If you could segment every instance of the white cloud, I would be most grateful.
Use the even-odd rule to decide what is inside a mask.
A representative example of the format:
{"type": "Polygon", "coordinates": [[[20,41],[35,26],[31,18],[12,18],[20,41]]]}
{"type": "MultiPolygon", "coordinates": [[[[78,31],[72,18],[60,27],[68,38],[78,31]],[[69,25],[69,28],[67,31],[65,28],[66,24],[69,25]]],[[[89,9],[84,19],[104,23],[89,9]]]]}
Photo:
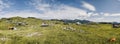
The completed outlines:
{"type": "Polygon", "coordinates": [[[110,16],[110,14],[108,13],[103,13],[104,16],[110,16]]]}
{"type": "Polygon", "coordinates": [[[0,15],[0,18],[7,18],[19,16],[22,17],[26,17],[24,18],[29,17],[37,17],[38,13],[33,12],[29,11],[18,11],[16,12],[9,12],[2,15],[0,15]]]}
{"type": "Polygon", "coordinates": [[[7,3],[3,2],[3,0],[0,0],[0,13],[3,9],[8,8],[11,6],[7,3]]]}
{"type": "Polygon", "coordinates": [[[120,13],[115,13],[110,16],[120,16],[120,13]]]}
{"type": "Polygon", "coordinates": [[[77,16],[84,17],[89,17],[89,16],[86,11],[76,8],[64,5],[62,6],[57,10],[55,12],[54,10],[46,12],[45,15],[49,15],[51,18],[51,15],[55,17],[53,18],[61,18],[62,19],[63,18],[68,19],[66,18],[70,19],[74,19],[79,17],[77,16]]]}
{"type": "Polygon", "coordinates": [[[94,16],[97,18],[91,18],[88,20],[99,22],[120,22],[119,18],[120,20],[119,16],[120,18],[120,13],[105,13],[101,12],[103,13],[98,13],[99,15],[99,17],[94,16]],[[101,14],[103,15],[100,15],[101,14]]]}
{"type": "Polygon", "coordinates": [[[43,4],[45,5],[41,4],[39,4],[41,5],[36,7],[36,8],[43,11],[44,10],[49,9],[50,5],[48,4],[43,4]]]}
{"type": "Polygon", "coordinates": [[[81,6],[87,9],[92,11],[96,11],[96,8],[92,5],[86,2],[81,2],[84,4],[81,6]]]}
{"type": "Polygon", "coordinates": [[[34,1],[32,0],[30,4],[35,7],[36,9],[40,11],[43,11],[43,13],[32,12],[29,10],[27,11],[26,9],[25,11],[13,11],[13,12],[8,12],[3,14],[3,15],[0,15],[0,18],[2,18],[2,17],[15,17],[15,16],[20,16],[20,17],[37,17],[37,18],[42,18],[42,19],[76,19],[76,18],[79,18],[79,19],[84,19],[91,16],[91,14],[87,14],[87,11],[78,8],[75,8],[76,7],[68,6],[68,5],[61,4],[61,5],[56,5],[55,3],[54,5],[51,5],[49,3],[41,2],[42,0],[34,0],[34,1]],[[41,2],[41,3],[40,3],[41,2]]]}
{"type": "Polygon", "coordinates": [[[33,0],[31,4],[32,4],[37,10],[45,12],[41,15],[45,15],[44,16],[49,19],[51,18],[64,19],[71,19],[82,18],[80,17],[85,18],[92,16],[88,14],[87,15],[87,11],[77,8],[70,6],[62,4],[60,5],[52,4],[52,5],[48,3],[39,3],[43,0],[34,0],[34,2],[33,0]]]}
{"type": "Polygon", "coordinates": [[[114,14],[107,13],[102,14],[105,16],[112,16],[112,17],[116,16],[120,16],[120,13],[112,13],[114,14]]]}
{"type": "Polygon", "coordinates": [[[120,22],[120,21],[118,17],[114,17],[116,18],[112,17],[102,16],[103,17],[91,18],[87,20],[98,22],[120,22]]]}
{"type": "Polygon", "coordinates": [[[100,13],[90,12],[87,14],[93,16],[98,16],[99,14],[100,13]]]}
{"type": "MultiPolygon", "coordinates": [[[[110,21],[117,21],[120,19],[118,18],[110,18],[113,17],[120,16],[120,13],[115,13],[113,14],[101,12],[102,13],[88,12],[85,10],[71,6],[66,5],[62,4],[56,5],[58,4],[51,4],[53,5],[49,4],[51,3],[41,2],[43,0],[32,0],[30,4],[36,9],[43,12],[43,13],[34,12],[30,10],[16,11],[10,12],[6,12],[8,13],[2,12],[0,13],[0,18],[7,17],[7,18],[10,17],[20,16],[21,17],[35,17],[45,19],[88,19],[92,21],[99,21],[97,22],[103,21],[107,21],[105,22],[110,21]],[[4,13],[3,15],[2,16],[1,13],[4,13]]],[[[84,4],[83,4],[85,8],[91,10],[92,11],[96,11],[95,7],[88,3],[84,2],[84,4]]],[[[1,5],[2,3],[2,7],[0,4],[0,10],[2,11],[4,9],[2,8],[6,8],[9,7],[9,3],[7,7],[6,4],[7,6],[6,2],[4,5],[3,2],[0,0],[1,1],[0,3],[1,5]]]]}
{"type": "Polygon", "coordinates": [[[0,15],[0,16],[5,17],[13,17],[17,16],[24,17],[35,17],[45,19],[87,19],[89,17],[93,16],[97,16],[98,14],[99,13],[94,13],[90,12],[92,13],[87,13],[87,11],[79,8],[77,8],[70,6],[62,4],[58,5],[57,4],[53,4],[51,5],[50,3],[40,2],[43,0],[32,0],[30,4],[34,7],[36,8],[34,9],[36,9],[43,12],[44,13],[40,13],[28,11],[23,11],[13,12],[5,13],[4,15],[0,15]]]}
{"type": "Polygon", "coordinates": [[[43,2],[45,0],[31,0],[30,5],[32,5],[37,9],[41,11],[48,11],[50,9],[51,5],[47,3],[43,2]]]}
{"type": "MultiPolygon", "coordinates": [[[[24,10],[26,11],[19,11],[6,13],[4,15],[0,15],[2,17],[8,17],[6,18],[18,16],[23,17],[35,17],[45,19],[73,19],[80,18],[81,19],[86,18],[91,16],[87,14],[87,12],[81,9],[69,6],[65,5],[60,5],[59,8],[60,9],[54,10],[50,9],[52,10],[46,10],[48,11],[44,10],[43,9],[44,13],[39,13],[31,11],[27,10],[29,11],[24,10]]],[[[39,10],[39,9],[38,8],[38,10],[39,10]]]]}

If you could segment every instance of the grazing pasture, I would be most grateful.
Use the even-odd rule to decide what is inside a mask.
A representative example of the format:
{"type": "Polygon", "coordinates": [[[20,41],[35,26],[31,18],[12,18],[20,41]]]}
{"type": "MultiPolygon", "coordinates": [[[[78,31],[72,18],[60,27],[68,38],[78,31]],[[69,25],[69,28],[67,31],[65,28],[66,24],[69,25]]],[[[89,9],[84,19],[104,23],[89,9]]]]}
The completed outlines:
{"type": "Polygon", "coordinates": [[[120,44],[120,28],[114,28],[113,29],[112,24],[96,24],[86,25],[88,24],[84,25],[84,24],[77,25],[73,23],[72,23],[68,25],[64,25],[64,23],[59,21],[44,20],[33,18],[26,18],[16,17],[12,17],[14,18],[9,18],[9,21],[8,18],[6,18],[0,19],[0,44],[120,44]],[[41,27],[41,26],[43,22],[47,23],[48,24],[53,24],[55,25],[50,25],[45,27],[41,27]],[[24,22],[28,24],[26,25],[24,25],[20,23],[20,25],[17,24],[16,26],[16,22],[24,22]],[[9,30],[9,27],[14,27],[18,29],[16,30],[9,30]],[[57,24],[55,23],[56,21],[57,23],[57,24]]]}

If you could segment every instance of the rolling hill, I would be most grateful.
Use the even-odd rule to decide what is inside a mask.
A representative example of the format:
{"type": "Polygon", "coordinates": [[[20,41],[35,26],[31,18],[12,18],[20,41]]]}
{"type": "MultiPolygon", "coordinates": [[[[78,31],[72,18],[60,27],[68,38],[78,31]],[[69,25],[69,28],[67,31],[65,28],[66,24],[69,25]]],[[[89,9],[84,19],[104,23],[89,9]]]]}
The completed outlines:
{"type": "Polygon", "coordinates": [[[55,20],[45,20],[39,19],[32,17],[25,18],[17,17],[14,17],[10,18],[4,18],[0,19],[0,44],[120,44],[120,28],[112,28],[112,25],[110,24],[81,24],[77,25],[74,23],[66,24],[65,26],[64,22],[59,21],[55,20]],[[111,39],[113,36],[115,39],[115,41],[110,42],[109,39],[111,39]],[[45,25],[46,24],[48,25],[45,25]]]}

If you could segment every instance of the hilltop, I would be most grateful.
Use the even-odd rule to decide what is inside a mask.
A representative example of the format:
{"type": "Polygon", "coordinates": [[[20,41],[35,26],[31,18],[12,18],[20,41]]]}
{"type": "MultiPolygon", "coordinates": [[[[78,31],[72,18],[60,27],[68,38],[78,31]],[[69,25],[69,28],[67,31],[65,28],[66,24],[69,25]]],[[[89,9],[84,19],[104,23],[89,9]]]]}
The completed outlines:
{"type": "Polygon", "coordinates": [[[13,17],[11,18],[4,18],[0,19],[0,44],[111,44],[109,43],[114,44],[119,44],[120,38],[119,39],[120,35],[120,28],[112,28],[112,25],[108,23],[108,24],[101,23],[97,23],[85,20],[75,20],[77,21],[73,22],[70,20],[54,20],[56,19],[50,20],[45,20],[39,19],[32,17],[25,18],[17,17],[13,17]],[[108,40],[113,37],[116,38],[116,41],[112,42],[109,42],[108,40]],[[81,24],[77,24],[75,23],[77,22],[81,22],[79,23],[81,24]],[[82,21],[86,21],[84,22],[82,24],[82,21]],[[67,23],[69,24],[66,24],[67,23]],[[11,29],[12,28],[14,29],[11,29]]]}

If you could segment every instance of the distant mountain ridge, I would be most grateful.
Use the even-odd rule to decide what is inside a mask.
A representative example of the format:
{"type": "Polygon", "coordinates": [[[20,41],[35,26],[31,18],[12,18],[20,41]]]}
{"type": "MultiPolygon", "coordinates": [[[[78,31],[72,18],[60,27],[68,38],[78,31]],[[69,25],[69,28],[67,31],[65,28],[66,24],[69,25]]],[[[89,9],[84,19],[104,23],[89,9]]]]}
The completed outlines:
{"type": "MultiPolygon", "coordinates": [[[[118,23],[118,22],[95,22],[87,20],[73,19],[75,20],[67,19],[50,19],[48,20],[55,21],[59,21],[67,23],[74,23],[78,22],[82,24],[94,23],[107,24],[118,23]]],[[[0,21],[3,20],[16,19],[26,19],[18,16],[17,17],[5,18],[1,18],[0,21]]],[[[26,18],[30,19],[38,19],[40,18],[30,17],[25,18],[28,19],[26,18]]],[[[43,19],[42,19],[40,20],[45,20],[43,19]]],[[[119,23],[119,24],[120,24],[120,23],[119,23]]]]}

